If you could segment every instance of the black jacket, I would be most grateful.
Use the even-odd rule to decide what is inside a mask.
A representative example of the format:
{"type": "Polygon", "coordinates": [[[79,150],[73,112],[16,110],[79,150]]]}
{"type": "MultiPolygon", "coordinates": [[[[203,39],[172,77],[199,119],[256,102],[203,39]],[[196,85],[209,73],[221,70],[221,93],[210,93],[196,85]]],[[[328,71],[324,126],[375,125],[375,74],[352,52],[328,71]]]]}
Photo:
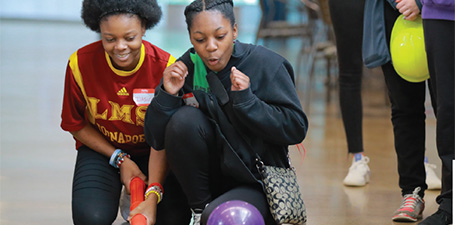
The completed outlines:
{"type": "MultiPolygon", "coordinates": [[[[279,55],[261,46],[246,44],[236,41],[234,48],[234,52],[226,68],[216,74],[229,94],[229,102],[220,108],[213,94],[200,91],[193,91],[193,74],[194,66],[190,58],[190,51],[194,52],[193,48],[189,50],[179,59],[187,65],[189,73],[179,96],[192,92],[200,104],[200,108],[214,123],[218,123],[217,118],[211,118],[211,112],[228,112],[228,120],[237,132],[236,136],[241,136],[259,155],[265,164],[283,167],[289,167],[288,154],[288,146],[300,143],[306,135],[308,124],[306,116],[302,110],[299,99],[296,93],[294,83],[293,70],[289,62],[279,55]],[[250,87],[242,91],[230,91],[230,70],[233,66],[250,77],[250,87]]],[[[167,123],[172,116],[184,103],[181,97],[173,96],[164,91],[161,84],[157,89],[155,96],[148,108],[145,119],[145,134],[147,142],[157,150],[164,149],[165,129],[167,123]]],[[[252,161],[253,157],[249,152],[237,148],[234,143],[234,150],[257,179],[259,177],[252,161]]],[[[223,126],[219,134],[222,138],[226,135],[223,126]]],[[[225,160],[225,164],[235,159],[225,160]]]]}

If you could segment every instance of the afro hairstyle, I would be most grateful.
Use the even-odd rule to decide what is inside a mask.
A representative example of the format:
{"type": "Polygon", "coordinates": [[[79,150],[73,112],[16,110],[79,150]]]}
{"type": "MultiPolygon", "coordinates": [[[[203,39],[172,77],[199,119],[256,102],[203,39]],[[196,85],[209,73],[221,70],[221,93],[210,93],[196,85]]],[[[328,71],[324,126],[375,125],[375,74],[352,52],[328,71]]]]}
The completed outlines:
{"type": "Polygon", "coordinates": [[[145,29],[149,29],[153,27],[160,21],[162,14],[161,9],[156,0],[84,0],[82,4],[81,17],[87,27],[96,32],[100,33],[100,21],[107,16],[118,14],[135,14],[141,19],[142,23],[145,27],[145,29]]]}

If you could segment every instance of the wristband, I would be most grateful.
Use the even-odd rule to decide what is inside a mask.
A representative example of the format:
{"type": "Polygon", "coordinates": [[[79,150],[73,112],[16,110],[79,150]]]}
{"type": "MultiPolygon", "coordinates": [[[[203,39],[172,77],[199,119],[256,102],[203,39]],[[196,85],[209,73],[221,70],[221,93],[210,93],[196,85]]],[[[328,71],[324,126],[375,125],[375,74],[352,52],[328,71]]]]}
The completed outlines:
{"type": "Polygon", "coordinates": [[[160,192],[163,193],[164,193],[164,190],[161,184],[157,182],[153,183],[152,183],[146,188],[148,189],[154,186],[158,186],[160,188],[160,192]]]}
{"type": "Polygon", "coordinates": [[[112,154],[110,158],[109,163],[111,166],[116,167],[116,160],[118,156],[122,151],[121,149],[116,149],[113,154],[112,154]]]}

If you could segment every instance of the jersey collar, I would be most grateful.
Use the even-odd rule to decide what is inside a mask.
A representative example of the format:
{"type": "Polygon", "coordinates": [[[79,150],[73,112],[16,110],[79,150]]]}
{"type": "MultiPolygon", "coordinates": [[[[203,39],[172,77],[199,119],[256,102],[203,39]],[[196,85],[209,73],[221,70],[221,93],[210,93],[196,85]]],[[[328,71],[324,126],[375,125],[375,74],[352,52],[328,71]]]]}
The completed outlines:
{"type": "Polygon", "coordinates": [[[137,65],[133,70],[129,71],[120,70],[115,68],[112,63],[110,58],[107,52],[105,52],[105,56],[108,64],[112,71],[116,74],[120,76],[129,76],[133,74],[139,70],[143,63],[145,58],[145,47],[143,43],[142,42],[141,48],[141,52],[140,59],[137,65]]]}

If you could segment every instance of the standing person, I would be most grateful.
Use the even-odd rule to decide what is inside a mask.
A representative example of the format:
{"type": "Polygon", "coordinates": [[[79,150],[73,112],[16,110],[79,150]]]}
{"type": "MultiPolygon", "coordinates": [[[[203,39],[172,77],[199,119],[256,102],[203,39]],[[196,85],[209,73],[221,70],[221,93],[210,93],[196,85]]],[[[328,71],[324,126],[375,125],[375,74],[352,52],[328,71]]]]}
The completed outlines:
{"type": "MultiPolygon", "coordinates": [[[[425,191],[428,187],[426,183],[425,160],[425,120],[426,118],[424,105],[426,96],[425,92],[426,82],[411,82],[407,81],[397,74],[392,64],[390,53],[390,42],[392,30],[396,20],[401,12],[408,20],[413,20],[419,15],[421,6],[420,0],[403,0],[395,2],[394,0],[374,0],[366,2],[365,9],[364,31],[362,52],[364,63],[370,68],[381,66],[384,76],[391,104],[392,112],[392,121],[394,132],[395,149],[397,154],[399,180],[399,184],[403,198],[401,206],[395,211],[392,220],[395,221],[409,221],[414,222],[421,218],[425,204],[423,199],[425,191]],[[378,21],[384,21],[384,23],[378,23],[378,21]]],[[[433,109],[436,102],[432,99],[433,109]]]]}
{"type": "Polygon", "coordinates": [[[122,184],[129,193],[129,185],[132,177],[139,177],[147,182],[155,191],[140,205],[136,211],[145,215],[149,224],[181,225],[189,222],[190,212],[183,193],[172,175],[166,175],[167,165],[165,151],[156,151],[148,146],[145,140],[143,126],[147,106],[153,96],[153,90],[159,83],[165,68],[175,61],[173,56],[152,44],[142,39],[146,30],[156,25],[161,17],[161,10],[155,0],[132,1],[128,0],[84,0],[82,7],[82,18],[86,26],[101,34],[101,40],[90,44],[77,50],[69,59],[66,74],[61,127],[72,134],[76,142],[77,156],[73,180],[72,197],[72,214],[74,225],[103,225],[112,224],[117,216],[122,184]],[[166,198],[162,199],[163,187],[166,191],[166,198]]]}
{"type": "Polygon", "coordinates": [[[370,169],[368,165],[369,159],[364,153],[362,125],[362,120],[363,116],[362,109],[361,88],[363,64],[362,59],[363,20],[365,0],[329,0],[330,14],[332,21],[336,39],[337,52],[339,69],[339,97],[341,113],[347,141],[348,148],[348,152],[352,157],[352,163],[347,174],[342,183],[347,186],[364,186],[369,182],[370,176],[370,169]]]}
{"type": "Polygon", "coordinates": [[[437,117],[436,139],[437,147],[439,156],[442,162],[442,186],[441,193],[436,200],[439,205],[438,211],[421,222],[420,225],[440,225],[451,224],[453,221],[452,209],[453,205],[453,178],[454,142],[454,114],[455,91],[454,82],[455,71],[454,66],[454,52],[455,2],[451,0],[433,1],[435,0],[422,0],[423,5],[422,10],[422,14],[425,43],[429,71],[432,82],[433,93],[437,102],[436,119],[437,117]]]}
{"type": "Polygon", "coordinates": [[[169,165],[184,190],[193,213],[195,224],[205,224],[210,214],[218,205],[230,200],[241,200],[249,203],[259,210],[267,225],[276,224],[271,216],[264,192],[258,181],[259,175],[253,161],[253,157],[249,151],[233,150],[224,141],[228,136],[237,135],[253,146],[266,165],[273,165],[281,167],[289,167],[288,146],[299,143],[303,140],[306,134],[308,122],[294,87],[293,70],[289,62],[279,55],[261,46],[246,44],[236,40],[238,32],[234,17],[232,0],[195,0],[184,9],[190,40],[193,46],[175,63],[167,68],[164,73],[162,83],[157,89],[156,95],[147,110],[145,122],[145,132],[147,141],[156,149],[165,149],[169,165]],[[227,92],[228,98],[223,107],[219,106],[207,77],[219,79],[221,88],[227,92]],[[225,133],[224,127],[220,127],[219,120],[214,114],[228,117],[234,131],[230,133],[225,133]],[[236,151],[236,157],[225,159],[232,151],[236,151]]]}

